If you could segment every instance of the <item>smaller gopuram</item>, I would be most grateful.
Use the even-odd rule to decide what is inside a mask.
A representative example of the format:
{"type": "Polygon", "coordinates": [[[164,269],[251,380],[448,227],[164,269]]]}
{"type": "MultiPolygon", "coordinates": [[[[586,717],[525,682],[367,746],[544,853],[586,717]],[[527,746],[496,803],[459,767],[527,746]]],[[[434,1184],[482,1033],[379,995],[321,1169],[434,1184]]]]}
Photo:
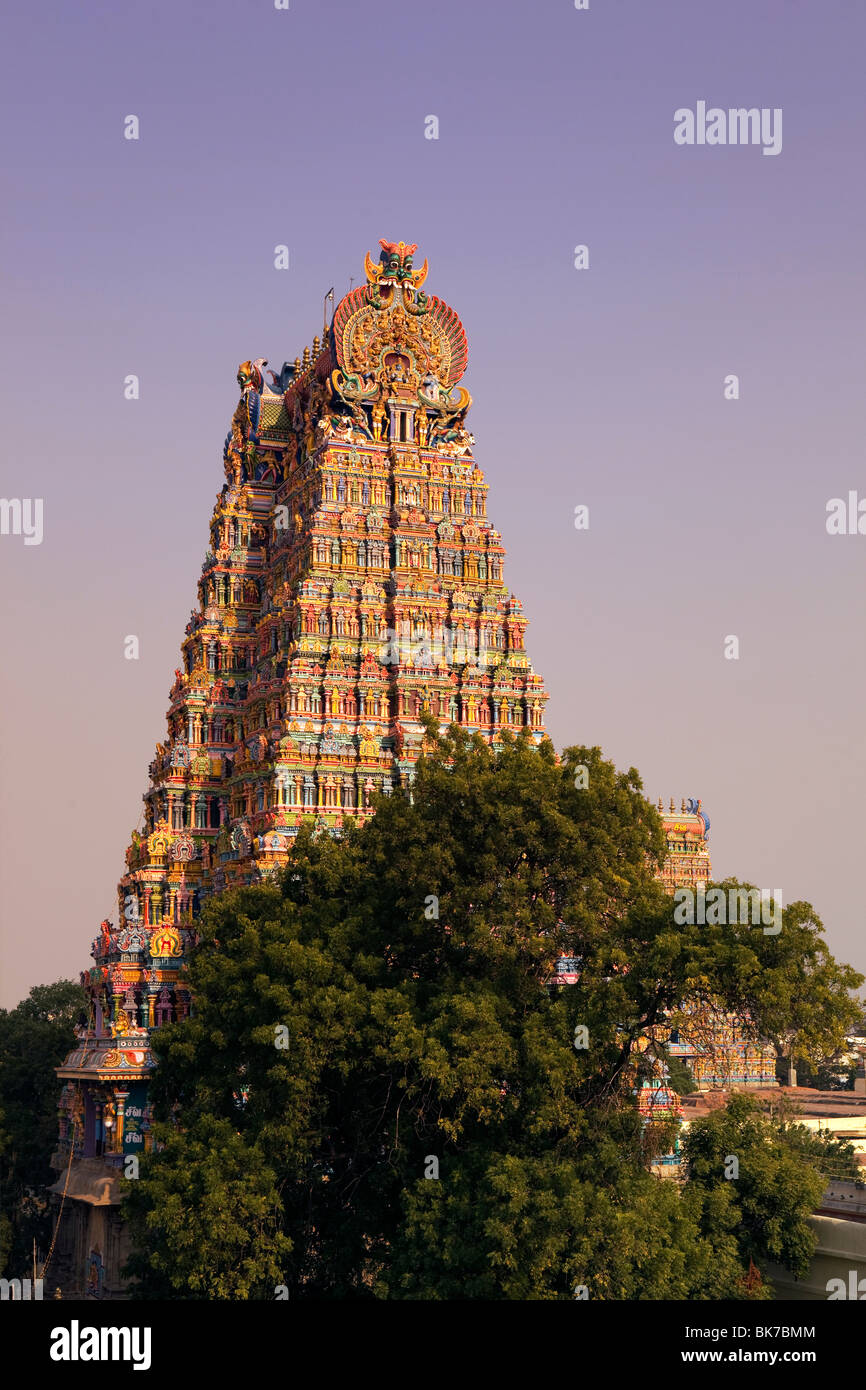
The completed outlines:
{"type": "MultiPolygon", "coordinates": [[[[748,1020],[728,1014],[709,1001],[699,1008],[692,1007],[680,1027],[670,1033],[666,1043],[668,1054],[685,1062],[699,1090],[740,1087],[767,1087],[776,1085],[776,1053],[772,1045],[755,1037],[748,1020]]],[[[667,857],[657,878],[671,895],[679,888],[702,890],[713,880],[708,842],[710,823],[699,799],[682,800],[678,811],[672,798],[666,811],[661,797],[656,805],[662,817],[667,844],[667,857]]]]}
{"type": "MultiPolygon", "coordinates": [[[[644,1126],[674,1120],[682,1124],[682,1104],[679,1096],[670,1083],[667,1065],[660,1063],[656,1075],[642,1077],[634,1092],[639,1113],[644,1126]]],[[[671,1152],[655,1157],[652,1166],[653,1171],[666,1176],[680,1165],[680,1143],[678,1137],[671,1152]]]]}
{"type": "Polygon", "coordinates": [[[702,810],[701,800],[683,800],[678,812],[672,798],[667,812],[660,797],[657,807],[661,815],[667,844],[667,856],[658,879],[671,893],[680,887],[705,888],[711,877],[711,869],[708,842],[710,820],[702,810]]]}

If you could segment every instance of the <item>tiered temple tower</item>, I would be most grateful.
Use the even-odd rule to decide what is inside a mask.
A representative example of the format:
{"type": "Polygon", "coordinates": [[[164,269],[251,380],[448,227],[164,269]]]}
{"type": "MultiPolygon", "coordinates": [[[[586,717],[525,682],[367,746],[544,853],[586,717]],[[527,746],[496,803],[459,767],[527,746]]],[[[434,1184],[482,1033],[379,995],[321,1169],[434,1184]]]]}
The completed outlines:
{"type": "Polygon", "coordinates": [[[210,539],[170,696],[166,740],[157,745],[144,798],[143,831],[133,833],[118,891],[118,926],[104,921],[91,951],[96,965],[81,977],[90,995],[90,1017],[59,1074],[64,1081],[56,1190],[71,1204],[63,1239],[67,1264],[97,1292],[118,1288],[123,1236],[116,1218],[121,1165],[150,1146],[147,1080],[153,1065],[149,1031],[189,1012],[183,965],[203,902],[213,892],[269,879],[287,860],[300,825],[309,818],[331,831],[370,814],[372,795],[410,784],[423,741],[423,712],[490,739],[525,728],[540,742],[546,693],[526,654],[523,606],[503,585],[503,542],[487,518],[487,488],[465,420],[472,399],[459,383],[467,364],[467,338],[455,311],[423,290],[428,265],[413,269],[414,245],[382,242],[378,264],[366,256],[366,280],[340,300],[327,331],[265,383],[265,359],[244,362],[237,373],[241,394],[223,452],[226,479],[211,516],[210,539]]]}
{"type": "Polygon", "coordinates": [[[682,800],[679,813],[672,798],[667,812],[660,797],[657,807],[661,815],[667,844],[667,855],[659,877],[660,882],[671,892],[678,888],[687,887],[694,889],[705,888],[711,877],[711,869],[708,842],[710,820],[702,810],[701,799],[682,800]]]}
{"type": "MultiPolygon", "coordinates": [[[[701,1009],[693,1008],[684,1026],[670,1037],[669,1052],[686,1063],[699,1089],[738,1087],[767,1087],[776,1085],[776,1052],[771,1045],[752,1036],[746,1021],[725,1013],[708,1003],[701,1009]]],[[[712,879],[708,841],[710,822],[699,799],[682,800],[679,812],[672,798],[666,811],[661,797],[658,802],[667,844],[667,855],[658,879],[671,894],[678,888],[688,888],[694,891],[705,889],[712,879]]]]}

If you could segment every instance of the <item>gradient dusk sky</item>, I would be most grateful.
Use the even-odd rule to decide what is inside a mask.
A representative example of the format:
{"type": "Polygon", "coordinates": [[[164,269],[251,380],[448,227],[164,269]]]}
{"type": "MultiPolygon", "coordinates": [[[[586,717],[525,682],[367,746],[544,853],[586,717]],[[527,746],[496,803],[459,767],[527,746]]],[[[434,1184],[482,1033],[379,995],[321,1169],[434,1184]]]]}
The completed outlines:
{"type": "Polygon", "coordinates": [[[43,543],[2,534],[3,608],[0,1005],[13,1006],[33,985],[80,973],[102,917],[116,918],[116,886],[165,714],[223,472],[221,450],[237,400],[237,363],[264,355],[276,370],[321,331],[323,293],[344,293],[382,237],[416,242],[431,264],[426,288],[453,306],[467,329],[476,456],[490,486],[488,511],[507,548],[506,583],[526,605],[529,653],[550,694],[546,725],[556,745],[596,743],[621,767],[637,766],[649,797],[700,797],[710,817],[713,869],[815,904],[835,954],[866,970],[859,878],[863,842],[866,535],[829,536],[827,501],[866,489],[863,453],[866,6],[859,0],[595,0],[582,12],[569,0],[442,0],[435,5],[314,0],[184,2],[8,6],[3,24],[3,497],[44,499],[43,543]],[[698,104],[783,110],[783,150],[772,158],[756,146],[677,146],[673,113],[698,104]],[[123,659],[127,634],[140,637],[140,661],[123,659]],[[574,529],[576,505],[589,506],[590,530],[574,529]],[[140,400],[123,398],[128,374],[140,377],[140,400]],[[127,115],[139,116],[140,140],[123,138],[127,115]],[[289,246],[290,269],[274,269],[276,245],[289,246]],[[724,659],[726,636],[739,636],[740,660],[724,659]],[[727,375],[739,376],[740,399],[724,399],[727,375]],[[589,247],[589,268],[574,269],[575,245],[589,247]],[[424,138],[428,116],[438,117],[439,139],[424,138]]]}

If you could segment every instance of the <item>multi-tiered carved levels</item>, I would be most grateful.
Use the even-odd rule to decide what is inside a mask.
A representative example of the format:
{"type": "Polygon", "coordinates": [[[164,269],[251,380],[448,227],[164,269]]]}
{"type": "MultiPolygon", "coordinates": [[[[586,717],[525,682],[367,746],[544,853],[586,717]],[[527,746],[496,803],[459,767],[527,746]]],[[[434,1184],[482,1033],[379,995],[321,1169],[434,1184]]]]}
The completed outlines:
{"type": "Polygon", "coordinates": [[[464,422],[471,397],[456,385],[468,360],[465,334],[453,310],[419,290],[427,270],[412,270],[412,247],[384,243],[379,265],[367,261],[367,281],[340,301],[327,338],[272,378],[280,392],[264,386],[262,359],[240,367],[241,398],[225,448],[227,482],[216,503],[205,564],[168,715],[168,742],[158,746],[146,803],[146,843],[134,844],[127,889],[146,899],[151,837],[160,833],[186,844],[187,880],[206,892],[266,878],[284,861],[303,818],[312,816],[332,828],[369,813],[372,795],[410,782],[423,737],[423,711],[495,738],[502,730],[529,727],[540,740],[545,692],[525,653],[523,607],[504,587],[502,540],[487,519],[487,489],[464,422]]]}
{"type": "Polygon", "coordinates": [[[93,949],[95,966],[82,977],[91,998],[90,1018],[62,1069],[61,1154],[115,1163],[148,1147],[149,1030],[188,1012],[184,960],[204,898],[213,893],[270,878],[285,861],[305,817],[337,833],[347,820],[370,815],[373,794],[409,784],[422,745],[424,712],[495,739],[525,727],[540,742],[546,692],[526,657],[523,606],[504,586],[502,538],[487,519],[487,487],[465,421],[472,398],[458,383],[467,364],[466,335],[453,309],[421,289],[428,268],[413,269],[413,246],[383,242],[379,263],[366,259],[366,282],[340,300],[324,338],[264,382],[265,359],[244,362],[237,375],[241,393],[224,449],[226,481],[213,509],[209,545],[170,698],[166,741],[157,745],[145,799],[143,834],[134,831],[119,889],[119,926],[104,922],[93,949]]]}

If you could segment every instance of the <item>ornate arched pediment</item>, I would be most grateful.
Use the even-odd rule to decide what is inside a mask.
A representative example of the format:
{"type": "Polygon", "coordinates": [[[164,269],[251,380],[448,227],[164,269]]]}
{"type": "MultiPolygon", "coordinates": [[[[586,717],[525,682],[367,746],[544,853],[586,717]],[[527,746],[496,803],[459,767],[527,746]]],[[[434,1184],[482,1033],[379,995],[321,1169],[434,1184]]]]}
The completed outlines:
{"type": "Polygon", "coordinates": [[[459,317],[444,301],[419,291],[428,270],[426,261],[420,272],[412,270],[413,245],[383,242],[378,266],[366,255],[367,283],[352,290],[338,305],[333,322],[333,337],[337,364],[346,381],[339,379],[341,389],[361,398],[390,392],[394,384],[405,383],[415,393],[421,392],[428,402],[440,399],[440,392],[448,393],[465,372],[468,356],[466,335],[459,317]]]}

